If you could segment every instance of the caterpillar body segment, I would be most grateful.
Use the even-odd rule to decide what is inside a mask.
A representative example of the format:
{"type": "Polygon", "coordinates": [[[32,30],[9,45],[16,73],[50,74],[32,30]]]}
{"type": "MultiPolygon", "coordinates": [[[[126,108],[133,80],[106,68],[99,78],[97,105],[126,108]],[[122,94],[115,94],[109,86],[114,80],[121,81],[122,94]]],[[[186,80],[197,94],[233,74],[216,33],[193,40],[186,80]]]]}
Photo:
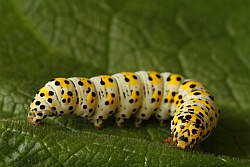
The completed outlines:
{"type": "Polygon", "coordinates": [[[115,114],[116,120],[116,126],[121,127],[123,127],[124,121],[126,119],[130,119],[131,115],[136,113],[140,108],[141,107],[143,90],[143,86],[141,81],[135,73],[129,72],[122,72],[124,73],[119,73],[112,76],[116,81],[118,85],[119,93],[119,104],[117,107],[117,113],[115,114]]]}

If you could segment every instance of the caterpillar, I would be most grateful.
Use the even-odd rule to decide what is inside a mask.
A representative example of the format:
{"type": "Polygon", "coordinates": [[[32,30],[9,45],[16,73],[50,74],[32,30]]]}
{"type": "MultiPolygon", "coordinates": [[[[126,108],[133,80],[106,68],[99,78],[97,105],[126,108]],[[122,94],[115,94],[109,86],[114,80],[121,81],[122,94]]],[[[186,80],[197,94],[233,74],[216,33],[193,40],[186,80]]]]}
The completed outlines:
{"type": "Polygon", "coordinates": [[[27,119],[30,123],[37,125],[47,117],[67,115],[72,114],[77,116],[84,117],[93,122],[95,127],[99,129],[103,127],[103,120],[106,120],[109,116],[114,115],[116,126],[123,127],[125,119],[129,119],[133,114],[135,118],[135,127],[139,127],[143,121],[148,119],[153,115],[158,119],[160,125],[165,125],[167,120],[171,118],[171,126],[170,131],[172,136],[162,141],[174,144],[180,149],[193,148],[206,139],[216,127],[219,117],[220,111],[212,94],[208,92],[203,84],[191,79],[186,79],[179,74],[167,72],[160,73],[153,71],[140,71],[136,72],[123,72],[112,75],[102,75],[90,78],[75,77],[69,78],[55,78],[51,80],[42,88],[37,92],[35,97],[30,105],[30,108],[27,119]]]}

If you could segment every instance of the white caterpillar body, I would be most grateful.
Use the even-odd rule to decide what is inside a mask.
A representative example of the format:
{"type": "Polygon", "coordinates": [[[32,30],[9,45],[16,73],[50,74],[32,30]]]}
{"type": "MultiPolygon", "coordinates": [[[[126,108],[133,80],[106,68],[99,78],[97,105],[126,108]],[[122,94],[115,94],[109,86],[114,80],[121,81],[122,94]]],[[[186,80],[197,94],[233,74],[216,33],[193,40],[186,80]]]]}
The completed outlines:
{"type": "Polygon", "coordinates": [[[101,128],[105,119],[112,115],[116,116],[116,125],[123,128],[124,120],[130,118],[133,114],[135,117],[135,126],[139,127],[143,120],[148,120],[153,114],[159,120],[161,125],[165,124],[166,120],[172,117],[171,124],[171,129],[172,137],[170,142],[176,143],[178,147],[184,149],[188,147],[192,148],[209,136],[217,125],[219,114],[219,110],[213,96],[210,94],[202,84],[194,80],[186,79],[180,75],[167,72],[160,73],[152,71],[140,71],[136,72],[124,72],[112,75],[103,75],[90,78],[81,78],[77,77],[69,78],[56,78],[51,80],[42,88],[38,91],[30,106],[30,110],[28,116],[28,121],[37,125],[48,116],[58,116],[72,114],[86,118],[93,122],[96,128],[101,128]]]}

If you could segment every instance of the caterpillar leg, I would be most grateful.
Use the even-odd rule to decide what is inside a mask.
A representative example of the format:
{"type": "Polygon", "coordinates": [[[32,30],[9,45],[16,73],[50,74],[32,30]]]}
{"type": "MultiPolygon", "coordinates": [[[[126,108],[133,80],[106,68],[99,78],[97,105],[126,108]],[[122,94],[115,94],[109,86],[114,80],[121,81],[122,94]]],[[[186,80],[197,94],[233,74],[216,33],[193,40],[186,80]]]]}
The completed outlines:
{"type": "Polygon", "coordinates": [[[169,143],[171,146],[176,145],[176,141],[173,141],[173,137],[171,136],[167,138],[162,141],[162,144],[167,143],[169,143]]]}
{"type": "Polygon", "coordinates": [[[189,148],[195,151],[199,151],[198,152],[200,151],[200,146],[198,145],[197,144],[192,147],[183,147],[179,145],[178,146],[178,142],[173,140],[173,137],[171,136],[167,138],[162,141],[162,144],[169,143],[170,146],[174,146],[177,145],[177,148],[183,149],[183,150],[187,148],[189,148]]]}
{"type": "Polygon", "coordinates": [[[101,119],[94,119],[93,122],[97,130],[98,129],[103,129],[104,127],[103,120],[101,119]]]}
{"type": "Polygon", "coordinates": [[[166,126],[168,121],[166,120],[159,120],[159,125],[162,126],[166,126]]]}
{"type": "Polygon", "coordinates": [[[143,121],[143,119],[136,118],[135,121],[135,127],[138,128],[140,127],[143,121]]]}
{"type": "Polygon", "coordinates": [[[124,126],[124,118],[116,118],[116,120],[115,125],[119,128],[123,128],[124,126]]]}

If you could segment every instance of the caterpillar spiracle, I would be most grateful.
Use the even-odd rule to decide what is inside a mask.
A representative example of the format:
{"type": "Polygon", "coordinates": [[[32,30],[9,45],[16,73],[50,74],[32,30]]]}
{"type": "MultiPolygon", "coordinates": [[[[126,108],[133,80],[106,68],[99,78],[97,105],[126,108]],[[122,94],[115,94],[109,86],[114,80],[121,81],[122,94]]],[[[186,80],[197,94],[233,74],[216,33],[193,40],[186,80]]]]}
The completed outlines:
{"type": "Polygon", "coordinates": [[[44,87],[39,90],[31,104],[27,119],[31,123],[37,125],[48,116],[59,116],[71,114],[86,118],[93,122],[96,128],[102,128],[103,124],[103,120],[107,119],[109,116],[114,115],[116,119],[115,126],[123,127],[125,119],[129,119],[133,114],[135,118],[135,126],[139,127],[143,121],[149,119],[153,114],[159,121],[160,125],[164,125],[166,121],[171,117],[171,127],[170,129],[172,136],[162,141],[169,142],[182,149],[193,148],[210,135],[212,131],[216,128],[220,112],[214,99],[213,95],[208,92],[203,84],[190,79],[185,79],[182,75],[166,72],[160,73],[153,71],[139,71],[137,72],[123,72],[112,75],[102,75],[90,78],[73,77],[71,78],[55,78],[49,81],[44,87]]]}

